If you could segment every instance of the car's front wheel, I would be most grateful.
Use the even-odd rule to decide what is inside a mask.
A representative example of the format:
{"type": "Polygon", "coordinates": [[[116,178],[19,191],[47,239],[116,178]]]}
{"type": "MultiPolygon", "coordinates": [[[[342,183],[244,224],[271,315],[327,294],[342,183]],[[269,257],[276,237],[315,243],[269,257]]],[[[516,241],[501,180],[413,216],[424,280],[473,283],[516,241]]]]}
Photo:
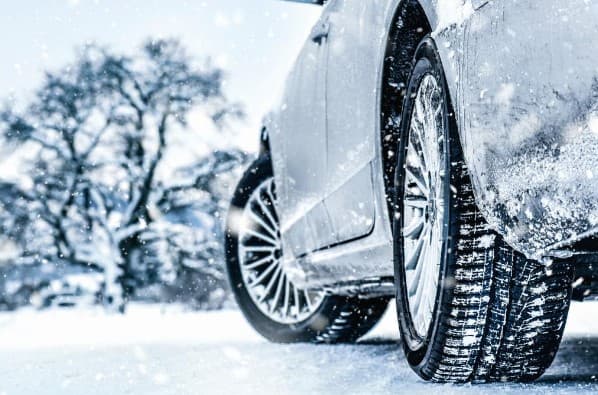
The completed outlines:
{"type": "Polygon", "coordinates": [[[264,155],[256,160],[244,174],[236,189],[230,206],[226,229],[226,263],[231,287],[239,307],[249,322],[262,335],[273,342],[321,342],[326,343],[353,342],[366,333],[377,323],[387,308],[388,298],[363,299],[329,294],[317,289],[303,289],[294,284],[287,274],[282,261],[283,246],[277,211],[277,195],[269,155],[264,155]]]}
{"type": "Polygon", "coordinates": [[[418,47],[403,104],[395,182],[394,248],[398,314],[402,340],[408,361],[414,370],[424,379],[445,382],[486,381],[527,381],[539,377],[552,362],[561,340],[570,302],[572,268],[566,264],[550,266],[527,258],[510,247],[488,225],[476,204],[469,175],[464,161],[442,67],[433,41],[426,37],[418,47]]]}

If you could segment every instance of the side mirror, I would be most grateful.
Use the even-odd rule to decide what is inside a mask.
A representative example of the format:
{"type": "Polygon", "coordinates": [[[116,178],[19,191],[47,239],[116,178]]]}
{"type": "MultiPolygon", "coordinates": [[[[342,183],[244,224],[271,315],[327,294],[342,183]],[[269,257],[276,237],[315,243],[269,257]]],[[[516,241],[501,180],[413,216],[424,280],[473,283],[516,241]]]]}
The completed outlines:
{"type": "Polygon", "coordinates": [[[311,4],[322,5],[327,1],[325,0],[282,0],[285,1],[300,3],[304,3],[311,4]]]}

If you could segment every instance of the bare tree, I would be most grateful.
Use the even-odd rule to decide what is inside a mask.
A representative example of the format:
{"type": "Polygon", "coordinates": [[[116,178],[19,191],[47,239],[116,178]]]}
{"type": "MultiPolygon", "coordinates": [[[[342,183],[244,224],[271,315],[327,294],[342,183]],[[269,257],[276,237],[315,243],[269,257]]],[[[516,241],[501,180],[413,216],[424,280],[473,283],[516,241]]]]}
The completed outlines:
{"type": "MultiPolygon", "coordinates": [[[[185,232],[179,225],[164,219],[175,208],[180,208],[182,195],[208,191],[215,174],[229,171],[245,159],[245,155],[237,151],[210,154],[189,168],[171,170],[172,174],[186,173],[184,178],[160,179],[158,175],[174,132],[188,129],[187,120],[192,111],[202,111],[217,130],[225,130],[230,119],[243,116],[239,106],[229,101],[223,91],[223,71],[206,63],[198,67],[177,40],[150,40],[144,44],[139,54],[132,57],[120,55],[98,46],[88,46],[83,50],[74,64],[55,73],[46,74],[45,82],[25,111],[19,113],[10,106],[1,113],[4,139],[10,143],[36,148],[36,155],[29,167],[30,187],[12,186],[3,203],[21,204],[28,220],[24,240],[26,255],[51,261],[60,260],[101,270],[105,275],[105,303],[122,308],[147,275],[157,259],[156,246],[161,242],[176,246],[177,235],[185,232]],[[30,237],[34,234],[45,235],[31,244],[30,237]]],[[[205,238],[200,244],[174,248],[179,263],[183,256],[197,257],[196,252],[209,241],[205,238]]],[[[215,209],[187,202],[195,210],[215,209]]]]}

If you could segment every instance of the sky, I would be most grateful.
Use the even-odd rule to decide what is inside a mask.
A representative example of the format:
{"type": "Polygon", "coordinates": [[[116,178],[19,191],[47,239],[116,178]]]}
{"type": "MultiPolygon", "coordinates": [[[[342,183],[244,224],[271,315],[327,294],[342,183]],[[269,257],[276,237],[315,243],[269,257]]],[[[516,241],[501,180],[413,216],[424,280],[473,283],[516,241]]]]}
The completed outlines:
{"type": "Polygon", "coordinates": [[[97,42],[125,52],[134,52],[146,37],[179,37],[194,56],[200,59],[209,56],[215,64],[227,70],[226,89],[232,99],[243,103],[248,116],[235,135],[235,143],[249,151],[256,149],[261,118],[270,108],[282,88],[285,77],[320,12],[320,6],[287,2],[278,0],[39,0],[21,0],[4,3],[0,19],[0,100],[14,94],[18,100],[25,101],[42,80],[44,70],[55,70],[73,59],[77,47],[89,42],[97,42]]]}

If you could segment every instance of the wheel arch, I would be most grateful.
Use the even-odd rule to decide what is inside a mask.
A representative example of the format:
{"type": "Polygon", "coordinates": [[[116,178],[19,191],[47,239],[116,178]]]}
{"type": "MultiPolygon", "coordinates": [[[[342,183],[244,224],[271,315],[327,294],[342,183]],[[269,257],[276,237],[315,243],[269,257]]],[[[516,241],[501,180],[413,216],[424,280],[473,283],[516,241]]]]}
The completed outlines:
{"type": "Polygon", "coordinates": [[[436,22],[434,8],[429,1],[405,0],[399,3],[395,10],[388,30],[381,80],[380,129],[381,137],[381,158],[384,183],[384,189],[387,202],[389,215],[393,212],[392,207],[393,186],[395,174],[395,167],[396,149],[398,141],[398,133],[405,91],[416,49],[422,39],[433,31],[432,27],[436,22]]]}

